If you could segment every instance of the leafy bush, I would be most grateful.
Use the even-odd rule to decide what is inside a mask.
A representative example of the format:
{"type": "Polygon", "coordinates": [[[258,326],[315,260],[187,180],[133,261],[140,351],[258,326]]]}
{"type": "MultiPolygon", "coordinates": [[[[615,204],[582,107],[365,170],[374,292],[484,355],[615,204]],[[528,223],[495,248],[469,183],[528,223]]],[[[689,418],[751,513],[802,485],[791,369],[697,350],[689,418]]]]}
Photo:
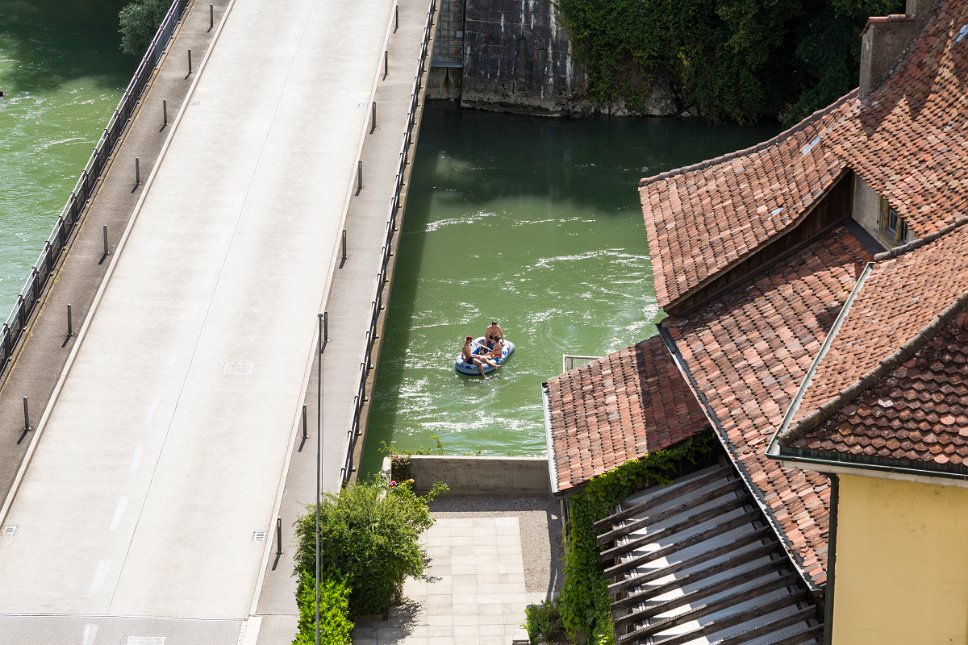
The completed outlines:
{"type": "Polygon", "coordinates": [[[610,601],[596,543],[597,533],[594,523],[612,513],[618,503],[647,484],[665,484],[675,477],[680,463],[694,463],[711,453],[713,442],[711,435],[705,435],[670,449],[656,452],[636,461],[632,461],[589,481],[583,490],[571,496],[569,500],[569,530],[565,538],[564,575],[563,587],[558,600],[558,608],[568,636],[573,642],[581,642],[590,636],[595,644],[614,644],[614,632],[610,611],[610,601]]]}
{"type": "MultiPolygon", "coordinates": [[[[351,615],[386,613],[395,595],[407,576],[419,576],[424,570],[426,553],[418,541],[419,535],[434,523],[427,504],[437,495],[447,490],[447,486],[437,483],[428,495],[420,496],[414,493],[409,482],[393,487],[377,476],[370,482],[361,483],[342,489],[338,495],[327,494],[320,504],[320,536],[324,579],[334,576],[343,577],[351,589],[350,602],[351,615]]],[[[307,514],[297,521],[296,527],[299,544],[296,555],[296,572],[315,571],[315,507],[309,505],[307,514]]]]}
{"type": "Polygon", "coordinates": [[[121,48],[125,53],[141,57],[144,54],[168,10],[171,6],[173,0],[138,0],[128,4],[122,8],[119,14],[120,31],[122,35],[121,48]]]}
{"type": "Polygon", "coordinates": [[[570,32],[577,58],[587,69],[589,97],[603,106],[622,101],[632,109],[640,109],[650,88],[659,76],[668,79],[686,104],[710,119],[746,122],[781,115],[793,122],[839,97],[857,85],[861,31],[868,17],[903,9],[901,0],[650,0],[558,0],[562,20],[570,32]]]}
{"type": "MultiPolygon", "coordinates": [[[[345,580],[337,578],[329,578],[319,587],[319,611],[320,643],[324,645],[349,645],[352,641],[353,622],[349,619],[349,600],[351,591],[345,580]]],[[[300,615],[298,623],[298,631],[292,645],[315,645],[315,627],[316,623],[314,578],[312,573],[304,571],[300,573],[300,581],[297,594],[300,615]]]]}
{"type": "Polygon", "coordinates": [[[565,630],[556,603],[545,600],[539,605],[528,605],[525,610],[526,618],[526,629],[531,643],[547,642],[552,643],[557,642],[564,638],[565,630]]]}

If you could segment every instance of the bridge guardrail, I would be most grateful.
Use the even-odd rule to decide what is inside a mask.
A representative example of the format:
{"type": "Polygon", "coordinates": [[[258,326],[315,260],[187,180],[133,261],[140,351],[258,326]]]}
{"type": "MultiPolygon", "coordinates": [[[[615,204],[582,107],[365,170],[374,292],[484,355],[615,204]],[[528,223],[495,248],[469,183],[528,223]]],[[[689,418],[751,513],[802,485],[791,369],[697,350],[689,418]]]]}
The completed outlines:
{"type": "Polygon", "coordinates": [[[52,275],[58,260],[88,203],[123,132],[188,4],[190,0],[173,0],[171,5],[140,62],[71,193],[20,292],[16,303],[0,331],[0,376],[9,367],[12,357],[29,319],[52,275]]]}
{"type": "Polygon", "coordinates": [[[367,341],[360,367],[360,374],[357,392],[354,396],[354,412],[352,421],[347,433],[347,444],[344,464],[341,469],[341,485],[346,485],[354,469],[353,458],[357,440],[361,434],[360,425],[363,408],[366,401],[366,384],[372,363],[372,352],[376,334],[377,321],[383,305],[384,289],[387,283],[387,271],[396,222],[400,207],[400,198],[407,161],[412,143],[411,139],[416,120],[419,93],[428,55],[433,21],[437,6],[436,0],[431,0],[424,26],[422,43],[409,106],[408,113],[394,186],[393,194],[391,198],[382,253],[381,267],[376,277],[375,295],[372,304],[370,322],[365,333],[367,341]]]}

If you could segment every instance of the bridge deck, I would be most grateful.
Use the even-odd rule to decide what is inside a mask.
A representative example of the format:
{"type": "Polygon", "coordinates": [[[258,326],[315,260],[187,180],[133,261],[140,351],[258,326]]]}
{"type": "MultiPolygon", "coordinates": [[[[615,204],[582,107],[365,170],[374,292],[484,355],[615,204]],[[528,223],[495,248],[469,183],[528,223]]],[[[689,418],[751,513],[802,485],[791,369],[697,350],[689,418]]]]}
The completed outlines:
{"type": "MultiPolygon", "coordinates": [[[[216,643],[216,634],[239,632],[218,626],[248,617],[267,545],[253,540],[253,531],[272,531],[273,511],[286,466],[291,435],[300,410],[316,332],[316,315],[325,299],[361,139],[392,12],[393,0],[357,0],[351,3],[287,0],[275,3],[235,0],[163,157],[154,171],[139,211],[95,305],[43,429],[44,434],[5,521],[20,526],[15,537],[0,539],[0,606],[5,614],[205,619],[214,628],[203,642],[216,643]]],[[[6,635],[48,632],[48,642],[95,642],[97,621],[69,619],[39,627],[32,621],[3,619],[6,635]],[[62,624],[74,637],[50,640],[62,624]]],[[[143,627],[152,637],[187,629],[158,621],[143,627]]]]}

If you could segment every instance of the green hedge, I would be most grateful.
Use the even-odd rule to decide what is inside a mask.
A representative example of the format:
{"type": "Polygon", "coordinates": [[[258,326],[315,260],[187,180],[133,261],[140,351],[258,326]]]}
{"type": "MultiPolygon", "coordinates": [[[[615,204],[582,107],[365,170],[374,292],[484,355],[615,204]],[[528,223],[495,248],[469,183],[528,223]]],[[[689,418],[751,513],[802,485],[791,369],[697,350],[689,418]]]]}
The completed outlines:
{"type": "MultiPolygon", "coordinates": [[[[319,588],[319,598],[320,608],[319,613],[320,641],[321,645],[350,645],[352,641],[352,633],[354,625],[349,616],[349,601],[351,590],[343,579],[329,578],[319,588]]],[[[297,634],[292,645],[315,645],[315,626],[316,622],[314,578],[311,572],[301,572],[297,597],[300,615],[297,634]]]]}
{"type": "Polygon", "coordinates": [[[676,477],[680,463],[698,463],[711,453],[714,442],[712,435],[703,435],[672,449],[656,452],[636,461],[629,462],[588,482],[584,489],[569,498],[569,529],[565,539],[564,582],[557,606],[571,642],[584,642],[589,639],[595,644],[614,644],[614,633],[610,612],[610,601],[596,543],[597,533],[593,526],[595,522],[613,513],[616,505],[647,483],[666,484],[676,477]]]}

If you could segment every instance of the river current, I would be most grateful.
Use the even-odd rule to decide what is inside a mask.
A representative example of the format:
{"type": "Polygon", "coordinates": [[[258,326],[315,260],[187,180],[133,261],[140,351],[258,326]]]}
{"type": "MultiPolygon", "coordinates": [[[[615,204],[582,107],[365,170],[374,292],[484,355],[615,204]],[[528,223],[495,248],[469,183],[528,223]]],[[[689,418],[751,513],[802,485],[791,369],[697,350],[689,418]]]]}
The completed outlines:
{"type": "Polygon", "coordinates": [[[540,383],[561,372],[563,354],[601,356],[652,335],[663,314],[655,300],[647,244],[637,190],[638,179],[754,144],[775,134],[776,126],[720,126],[680,119],[548,119],[462,110],[443,104],[430,104],[424,115],[369,424],[363,473],[372,472],[379,462],[381,444],[392,443],[399,450],[439,450],[449,454],[542,455],[546,448],[540,383]],[[453,366],[465,335],[481,336],[491,319],[497,319],[517,348],[507,365],[486,380],[458,375],[453,366]]]}

